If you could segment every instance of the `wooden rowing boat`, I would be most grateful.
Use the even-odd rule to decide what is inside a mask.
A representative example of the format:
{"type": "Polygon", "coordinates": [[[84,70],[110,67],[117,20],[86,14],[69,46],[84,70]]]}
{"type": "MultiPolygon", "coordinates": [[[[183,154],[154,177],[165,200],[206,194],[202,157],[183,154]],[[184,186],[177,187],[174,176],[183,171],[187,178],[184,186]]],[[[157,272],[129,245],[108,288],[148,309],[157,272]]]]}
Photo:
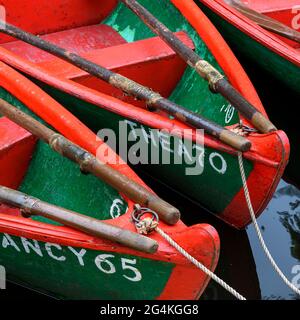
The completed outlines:
{"type": "MultiPolygon", "coordinates": [[[[6,269],[9,280],[53,296],[66,299],[195,299],[199,297],[210,279],[194,266],[157,234],[153,233],[150,237],[158,242],[159,247],[156,253],[150,254],[131,249],[114,242],[101,239],[59,224],[44,217],[33,216],[24,218],[20,210],[2,203],[0,207],[0,265],[6,269]]],[[[131,216],[134,209],[134,202],[94,176],[82,174],[73,162],[56,153],[46,144],[5,117],[0,117],[0,185],[15,189],[57,206],[62,207],[131,231],[136,232],[131,216]]],[[[24,76],[0,61],[1,96],[7,101],[29,114],[33,115],[28,106],[53,113],[51,118],[47,119],[50,124],[54,122],[59,125],[62,133],[67,131],[69,138],[79,143],[94,155],[102,142],[86,127],[48,95],[24,76]]],[[[160,227],[211,270],[215,269],[219,254],[219,237],[214,228],[206,224],[187,227],[180,221],[172,227],[160,221],[160,227]]],[[[114,166],[114,169],[150,190],[125,163],[114,166]]],[[[97,156],[100,161],[104,155],[98,152],[97,156]]]]}
{"type": "MultiPolygon", "coordinates": [[[[226,40],[238,55],[247,71],[265,104],[266,109],[274,122],[288,134],[292,147],[292,151],[289,164],[286,171],[287,176],[293,183],[300,184],[300,175],[298,167],[299,151],[298,119],[289,116],[282,107],[287,104],[297,105],[300,98],[300,45],[298,41],[292,40],[286,36],[280,35],[276,32],[271,32],[256,23],[255,14],[244,16],[247,11],[238,11],[234,1],[224,0],[202,0],[196,2],[212,21],[226,40]]],[[[263,15],[268,23],[270,18],[281,24],[280,28],[275,24],[277,30],[287,29],[286,33],[298,31],[298,38],[300,29],[300,5],[298,0],[275,0],[271,1],[261,0],[241,0],[241,4],[246,4],[249,9],[263,15]]]]}
{"type": "MultiPolygon", "coordinates": [[[[274,78],[288,88],[300,94],[300,43],[269,31],[260,26],[251,19],[251,15],[246,16],[241,12],[235,9],[235,1],[227,0],[199,0],[199,5],[214,23],[225,38],[231,44],[233,48],[249,58],[256,66],[258,70],[261,69],[267,71],[270,77],[274,78]]],[[[276,0],[272,1],[262,0],[240,0],[240,2],[256,12],[262,14],[267,18],[271,18],[294,30],[300,30],[300,21],[299,14],[300,10],[299,1],[295,0],[276,0]]]]}
{"type": "MultiPolygon", "coordinates": [[[[252,149],[244,153],[244,165],[255,212],[257,216],[262,212],[272,195],[281,177],[289,157],[289,143],[285,134],[281,131],[260,134],[252,132],[253,126],[243,117],[222,97],[209,91],[206,81],[202,79],[191,69],[161,40],[157,37],[123,4],[113,0],[105,1],[51,1],[51,7],[47,1],[41,1],[37,4],[28,0],[16,8],[13,1],[0,1],[6,8],[8,22],[61,46],[107,68],[118,72],[149,87],[175,102],[221,125],[246,135],[252,145],[252,149]],[[243,123],[242,130],[237,129],[240,125],[240,119],[243,123]]],[[[64,61],[23,42],[1,35],[0,59],[27,75],[79,118],[95,132],[104,128],[112,129],[118,134],[119,122],[124,120],[129,131],[141,128],[147,143],[150,135],[150,128],[180,131],[191,128],[180,121],[167,117],[164,113],[149,111],[143,102],[136,100],[98,79],[64,61]]],[[[236,150],[206,134],[204,141],[205,145],[204,159],[199,158],[204,164],[204,172],[200,175],[186,175],[186,170],[189,166],[188,161],[180,165],[143,165],[142,167],[155,177],[202,205],[222,219],[237,228],[244,228],[251,220],[245,200],[241,177],[239,170],[236,150]]],[[[157,17],[168,25],[186,45],[192,48],[219,70],[223,70],[230,81],[242,95],[262,113],[267,115],[250,81],[240,65],[222,38],[207,18],[197,7],[193,1],[160,0],[154,1],[140,1],[157,17]]],[[[163,149],[171,149],[171,153],[184,152],[166,145],[165,138],[161,137],[157,147],[161,155],[163,149]]],[[[15,81],[7,75],[0,81],[4,90],[8,90],[8,83],[15,81]]],[[[202,145],[196,143],[196,135],[194,131],[190,136],[195,150],[202,149],[202,145]]],[[[48,111],[39,111],[42,118],[49,117],[48,111]]],[[[128,142],[129,149],[134,142],[128,142]]]]}

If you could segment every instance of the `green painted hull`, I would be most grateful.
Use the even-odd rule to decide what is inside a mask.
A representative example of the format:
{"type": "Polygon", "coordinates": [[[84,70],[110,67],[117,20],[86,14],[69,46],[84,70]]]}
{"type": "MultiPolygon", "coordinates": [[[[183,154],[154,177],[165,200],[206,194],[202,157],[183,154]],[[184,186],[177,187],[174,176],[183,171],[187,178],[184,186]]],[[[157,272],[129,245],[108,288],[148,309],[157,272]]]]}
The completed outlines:
{"type": "MultiPolygon", "coordinates": [[[[212,212],[218,214],[222,213],[242,187],[237,158],[224,152],[216,152],[214,149],[206,147],[204,158],[204,170],[202,174],[198,175],[186,175],[186,169],[194,167],[186,162],[182,164],[173,164],[171,159],[171,164],[153,164],[149,165],[145,164],[140,165],[143,169],[159,180],[200,204],[212,212]],[[221,172],[226,166],[226,170],[221,172]]],[[[44,87],[45,90],[91,128],[95,133],[104,128],[108,128],[113,130],[119,138],[119,123],[125,120],[128,133],[133,128],[142,130],[150,137],[149,127],[141,125],[129,119],[125,119],[115,114],[80,100],[74,97],[49,87],[44,87]]],[[[252,163],[249,161],[245,161],[246,173],[248,177],[252,169],[252,163]]],[[[170,139],[171,143],[169,147],[173,152],[178,152],[176,145],[175,140],[170,139]]],[[[158,148],[157,154],[163,155],[164,151],[161,143],[154,149],[158,148]]],[[[134,142],[128,142],[128,148],[130,156],[134,142]]],[[[203,148],[194,143],[193,148],[203,148]]],[[[149,147],[149,155],[154,150],[149,147]]]]}
{"type": "MultiPolygon", "coordinates": [[[[46,143],[39,141],[37,145],[31,161],[30,166],[19,188],[20,191],[52,204],[99,219],[104,220],[113,218],[112,214],[112,210],[115,200],[119,203],[118,211],[125,213],[127,209],[127,204],[117,191],[92,175],[83,175],[76,164],[58,154],[51,149],[46,143]]],[[[0,97],[42,122],[44,122],[36,116],[23,104],[6,91],[0,88],[0,97]]],[[[34,217],[36,220],[53,224],[55,223],[42,217],[34,217]]]]}
{"type": "MultiPolygon", "coordinates": [[[[186,175],[186,169],[192,166],[187,161],[180,165],[142,165],[150,174],[217,214],[222,213],[227,207],[242,187],[237,158],[223,152],[217,152],[210,148],[205,148],[204,163],[204,172],[200,175],[186,175]]],[[[170,96],[171,100],[186,107],[223,126],[233,125],[239,122],[238,113],[234,110],[229,120],[226,116],[224,109],[229,103],[221,96],[210,92],[206,81],[202,79],[193,69],[188,67],[180,82],[170,96]]],[[[39,83],[47,92],[78,117],[95,132],[105,128],[113,129],[118,136],[119,121],[124,121],[122,117],[104,110],[54,89],[39,83]]],[[[186,30],[196,45],[196,51],[205,59],[221,71],[215,59],[205,44],[176,8],[167,1],[162,0],[156,1],[143,0],[142,2],[152,13],[169,27],[172,31],[186,30]]],[[[129,42],[153,37],[154,35],[139,18],[123,5],[119,3],[118,7],[104,23],[114,28],[129,42]]],[[[253,168],[253,164],[245,159],[245,169],[248,178],[253,168]]],[[[140,124],[134,123],[134,128],[141,128],[140,124]]],[[[143,126],[144,130],[149,133],[149,127],[143,126]]],[[[162,154],[162,149],[160,144],[159,154],[162,154]]],[[[194,145],[194,149],[202,147],[194,145]]],[[[128,147],[132,147],[129,142],[128,147]]],[[[175,148],[171,148],[173,153],[175,148]]]]}
{"type": "Polygon", "coordinates": [[[134,256],[104,251],[98,251],[29,240],[25,238],[15,237],[5,234],[0,234],[0,265],[5,267],[9,280],[60,299],[113,300],[128,300],[155,299],[161,294],[168,280],[174,266],[172,263],[161,262],[134,256]]]}
{"type": "MultiPolygon", "coordinates": [[[[113,252],[71,247],[12,236],[7,234],[0,234],[0,266],[5,267],[8,279],[17,283],[58,298],[69,299],[155,299],[162,293],[173,269],[174,264],[157,260],[143,258],[138,256],[122,254],[113,252]]],[[[102,220],[116,218],[126,212],[127,204],[117,191],[92,175],[85,175],[81,173],[77,165],[56,153],[47,145],[40,141],[37,145],[27,172],[19,188],[21,191],[53,204],[102,220]]],[[[0,97],[11,103],[27,113],[34,116],[23,104],[4,90],[0,88],[0,97]]],[[[33,220],[53,225],[58,225],[54,221],[41,217],[32,217],[33,220]]]]}

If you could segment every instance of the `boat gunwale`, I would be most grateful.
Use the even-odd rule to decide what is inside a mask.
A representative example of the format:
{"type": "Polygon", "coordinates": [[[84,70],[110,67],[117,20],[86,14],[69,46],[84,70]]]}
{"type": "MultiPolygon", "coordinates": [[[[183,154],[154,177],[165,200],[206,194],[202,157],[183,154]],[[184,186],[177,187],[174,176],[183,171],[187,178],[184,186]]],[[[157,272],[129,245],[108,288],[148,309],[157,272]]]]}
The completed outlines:
{"type": "Polygon", "coordinates": [[[216,14],[233,26],[274,53],[277,54],[296,66],[300,67],[300,52],[283,41],[278,38],[277,36],[266,30],[256,24],[250,19],[244,16],[244,15],[228,5],[221,0],[197,0],[206,6],[216,14]]]}
{"type": "MultiPolygon", "coordinates": [[[[122,246],[111,241],[97,238],[71,228],[70,227],[53,225],[33,220],[19,216],[13,216],[7,213],[4,213],[5,209],[0,208],[0,227],[1,233],[9,233],[18,236],[24,236],[28,235],[32,239],[40,241],[47,242],[51,239],[57,244],[70,245],[96,250],[103,250],[146,257],[154,257],[162,262],[161,255],[167,255],[166,261],[170,262],[169,257],[173,256],[184,265],[190,264],[187,260],[179,254],[156,233],[150,237],[160,242],[159,250],[153,254],[147,254],[122,246]]],[[[2,62],[0,62],[0,74],[5,71],[4,76],[9,77],[11,71],[14,76],[9,78],[22,94],[25,89],[32,90],[37,95],[41,94],[41,100],[45,100],[48,95],[35,84],[16,71],[7,66],[2,62]],[[25,81],[20,87],[20,80],[25,81]]],[[[131,220],[131,214],[134,209],[134,203],[125,196],[124,198],[128,205],[127,211],[118,218],[102,220],[109,224],[121,227],[131,231],[136,232],[135,227],[131,220]]],[[[207,228],[214,228],[206,224],[198,224],[188,227],[181,221],[174,225],[168,225],[161,221],[160,226],[163,230],[171,235],[183,233],[193,229],[210,234],[207,228]]],[[[151,190],[136,174],[128,165],[125,165],[131,178],[141,183],[150,190],[151,190]]],[[[11,146],[7,144],[3,147],[6,149],[11,146]]],[[[12,122],[5,117],[3,117],[7,122],[12,122]]],[[[56,101],[49,96],[50,100],[56,101]]],[[[29,132],[27,136],[32,136],[29,132]]],[[[213,243],[217,239],[213,238],[213,243]]],[[[1,81],[0,86],[3,87],[1,81]]]]}
{"type": "MultiPolygon", "coordinates": [[[[131,104],[118,99],[82,85],[69,79],[59,76],[53,75],[47,70],[42,68],[41,65],[36,65],[14,54],[0,46],[0,59],[5,63],[25,73],[34,78],[74,97],[95,105],[106,110],[130,119],[136,119],[143,124],[155,128],[166,128],[180,132],[185,129],[192,129],[191,127],[177,120],[173,120],[147,110],[135,106],[131,104]]],[[[238,151],[208,135],[204,136],[204,145],[229,154],[237,156],[238,151]]],[[[243,153],[244,158],[254,162],[263,163],[268,166],[278,167],[278,163],[261,155],[258,154],[254,143],[249,151],[243,153]]],[[[264,134],[250,133],[248,138],[255,141],[255,137],[266,137],[279,134],[281,130],[264,134]]],[[[191,139],[196,143],[198,135],[193,133],[191,139]]],[[[262,105],[258,110],[266,114],[262,105]]],[[[233,126],[226,126],[227,129],[232,129],[233,126]]],[[[241,116],[243,120],[245,119],[241,116]]]]}
{"type": "MultiPolygon", "coordinates": [[[[71,84],[75,88],[80,88],[79,84],[54,76],[46,72],[34,64],[30,63],[2,48],[0,48],[0,56],[2,60],[22,71],[28,74],[30,74],[37,79],[43,81],[47,78],[46,83],[50,81],[53,86],[59,88],[58,83],[67,85],[70,89],[71,84]]],[[[281,173],[280,169],[285,166],[287,161],[286,157],[281,158],[280,161],[266,161],[262,156],[261,158],[255,153],[255,144],[251,151],[244,154],[245,158],[256,163],[262,163],[270,167],[279,169],[275,173],[272,185],[269,189],[269,192],[274,185],[274,181],[277,181],[281,173]]],[[[206,137],[205,145],[231,154],[237,155],[236,151],[229,147],[221,144],[211,137],[206,137]]],[[[139,109],[140,114],[146,115],[147,114],[153,119],[153,113],[133,106],[117,100],[124,106],[128,105],[128,109],[137,118],[133,108],[139,109]]],[[[289,149],[286,145],[286,136],[280,131],[277,132],[258,136],[261,138],[273,135],[279,138],[283,138],[285,143],[281,144],[288,149],[285,155],[289,154],[289,149]]],[[[244,83],[248,83],[250,89],[248,95],[252,99],[257,99],[256,93],[247,75],[243,80],[244,83]]],[[[172,126],[177,123],[179,127],[185,128],[185,126],[175,121],[162,117],[162,123],[171,125],[172,126]]],[[[94,92],[90,89],[85,88],[84,95],[88,98],[89,93],[94,92]]],[[[265,111],[261,103],[256,103],[258,109],[265,113],[265,111]]],[[[216,28],[211,23],[205,28],[216,28]]],[[[222,40],[224,44],[233,55],[226,43],[222,40]]],[[[251,134],[250,137],[256,137],[256,134],[251,134]]],[[[64,92],[70,93],[67,88],[64,92]]],[[[190,1],[190,3],[195,5],[194,1],[190,1]]],[[[246,74],[241,67],[244,76],[246,74]]],[[[171,0],[172,4],[177,1],[171,0]]],[[[265,201],[259,205],[263,206],[265,201]]],[[[112,96],[109,100],[113,101],[112,96]]],[[[96,92],[100,97],[100,93],[96,92]]],[[[76,93],[72,95],[76,97],[76,93]]],[[[158,119],[158,115],[154,115],[158,119]]],[[[227,207],[230,208],[231,204],[227,207]]]]}

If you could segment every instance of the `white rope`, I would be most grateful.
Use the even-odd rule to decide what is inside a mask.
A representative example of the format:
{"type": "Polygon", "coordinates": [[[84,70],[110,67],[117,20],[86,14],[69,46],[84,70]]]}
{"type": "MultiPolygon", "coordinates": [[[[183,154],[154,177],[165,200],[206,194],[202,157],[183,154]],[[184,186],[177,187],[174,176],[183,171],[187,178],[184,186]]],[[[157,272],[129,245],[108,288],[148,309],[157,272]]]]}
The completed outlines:
{"type": "Polygon", "coordinates": [[[300,290],[290,282],[278,266],[274,260],[266,245],[261,232],[255,216],[254,210],[252,204],[246,178],[243,162],[243,157],[241,152],[239,152],[238,157],[239,164],[244,190],[245,196],[252,220],[258,236],[259,240],[264,251],[271,264],[275,270],[287,286],[297,294],[300,295],[300,290]]]}
{"type": "Polygon", "coordinates": [[[247,299],[240,294],[234,289],[217,276],[210,270],[207,268],[193,257],[179,245],[169,236],[161,229],[157,227],[154,229],[171,245],[176,249],[186,258],[198,268],[206,274],[234,296],[238,299],[241,300],[245,300],[247,299]]]}
{"type": "Polygon", "coordinates": [[[168,235],[164,231],[158,227],[158,221],[159,219],[156,213],[148,208],[142,208],[140,205],[136,204],[132,217],[138,232],[138,233],[143,234],[148,234],[155,230],[157,232],[172,246],[180,253],[192,263],[209,277],[211,278],[239,300],[245,300],[247,299],[240,294],[234,289],[217,276],[210,270],[204,266],[201,262],[198,261],[185,250],[168,235]],[[143,219],[141,219],[143,215],[151,213],[154,216],[151,218],[147,217],[143,219]]]}

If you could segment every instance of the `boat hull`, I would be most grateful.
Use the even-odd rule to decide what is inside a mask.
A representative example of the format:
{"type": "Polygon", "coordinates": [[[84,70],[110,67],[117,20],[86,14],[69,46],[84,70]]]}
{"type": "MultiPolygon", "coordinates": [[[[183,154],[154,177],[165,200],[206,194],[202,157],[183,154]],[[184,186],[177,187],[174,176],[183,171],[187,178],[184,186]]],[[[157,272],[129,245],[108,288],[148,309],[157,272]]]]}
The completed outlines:
{"type": "MultiPolygon", "coordinates": [[[[222,96],[209,92],[207,83],[183,63],[170,48],[159,39],[155,38],[142,21],[120,3],[116,10],[102,22],[101,27],[105,26],[110,28],[109,41],[120,41],[119,45],[110,45],[106,48],[92,49],[87,53],[82,53],[85,57],[110,69],[116,71],[148,86],[184,106],[218,123],[231,129],[242,120],[245,125],[250,125],[222,96]],[[160,70],[154,74],[152,70],[160,70]]],[[[2,60],[23,72],[78,117],[95,132],[105,128],[113,130],[119,139],[119,123],[125,121],[127,129],[143,130],[146,141],[150,135],[150,129],[177,129],[182,133],[184,129],[193,130],[189,127],[160,113],[147,111],[145,104],[128,97],[121,91],[114,88],[57,58],[46,56],[41,51],[18,42],[6,44],[0,48],[0,56],[2,60]]],[[[249,211],[245,200],[236,151],[208,135],[204,136],[204,144],[196,141],[195,131],[193,131],[190,140],[193,150],[201,151],[193,165],[203,166],[203,172],[187,174],[191,166],[185,158],[180,165],[170,163],[165,165],[143,165],[151,174],[203,206],[234,227],[243,228],[251,222],[249,211]]],[[[145,0],[143,3],[158,17],[167,21],[172,30],[187,30],[188,34],[179,35],[188,45],[219,69],[223,69],[230,80],[242,94],[264,114],[264,109],[250,81],[229,48],[214,27],[192,1],[158,1],[154,2],[145,0]],[[204,31],[198,23],[205,19],[204,31]],[[194,11],[182,7],[192,4],[194,11]]],[[[289,156],[289,144],[284,132],[277,131],[266,135],[252,134],[248,137],[253,145],[252,149],[244,155],[244,165],[255,212],[257,216],[263,211],[277,185],[285,167],[289,156]]],[[[60,32],[43,36],[54,42],[63,43],[71,50],[81,50],[76,41],[65,40],[65,33],[60,32]]],[[[167,143],[170,135],[161,138],[157,148],[159,155],[168,148],[172,154],[183,153],[187,158],[191,155],[167,143]]],[[[2,87],[13,96],[20,98],[12,87],[13,77],[12,73],[2,80],[2,87]]],[[[36,108],[32,110],[43,118],[52,119],[49,111],[36,108]]],[[[83,29],[66,30],[73,40],[75,33],[80,39],[83,29]]],[[[95,28],[100,32],[100,25],[84,31],[95,36],[95,28]]],[[[30,91],[26,97],[30,101],[30,91]]],[[[151,154],[146,161],[151,159],[151,154]]]]}
{"type": "MultiPolygon", "coordinates": [[[[190,166],[185,157],[180,165],[172,163],[155,165],[138,163],[140,167],[159,181],[169,186],[205,208],[222,220],[236,228],[243,229],[252,221],[246,203],[236,154],[229,154],[220,150],[206,146],[192,142],[192,150],[203,150],[204,157],[196,160],[203,161],[203,171],[197,172],[194,165],[190,166]]],[[[179,153],[180,143],[168,143],[174,138],[166,133],[160,138],[160,142],[156,144],[151,141],[151,130],[156,128],[135,121],[131,118],[125,118],[117,114],[109,112],[85,101],[76,98],[64,92],[59,91],[38,82],[41,87],[81,120],[98,135],[104,135],[107,129],[112,130],[118,141],[123,142],[125,137],[136,133],[136,139],[129,138],[126,142],[127,148],[123,158],[130,159],[134,158],[132,153],[140,137],[143,143],[147,145],[148,156],[150,160],[153,154],[165,155],[179,153]]],[[[243,160],[248,183],[252,198],[255,212],[257,216],[263,211],[278,183],[285,166],[285,162],[289,153],[285,153],[288,143],[285,134],[278,133],[264,136],[268,149],[264,149],[264,154],[273,155],[273,160],[279,160],[279,166],[265,165],[256,161],[243,160]]],[[[186,158],[193,156],[186,151],[186,158]]],[[[118,151],[118,142],[116,147],[118,151]]]]}
{"type": "MultiPolygon", "coordinates": [[[[94,237],[61,225],[42,217],[36,216],[29,219],[22,216],[20,210],[1,203],[0,208],[0,265],[4,267],[10,280],[58,298],[69,299],[198,299],[209,282],[209,277],[187,260],[155,232],[149,235],[160,244],[156,254],[147,254],[130,249],[113,242],[94,237]]],[[[6,118],[0,117],[0,184],[12,188],[19,189],[50,203],[103,220],[110,224],[136,232],[132,219],[134,204],[131,200],[123,197],[100,180],[88,175],[83,175],[75,164],[59,155],[43,142],[39,141],[29,133],[6,118]]],[[[3,74],[14,73],[14,82],[10,82],[10,89],[20,100],[1,87],[1,97],[12,104],[28,113],[33,114],[27,107],[27,103],[41,110],[46,106],[52,113],[55,125],[61,126],[61,130],[71,139],[81,142],[85,148],[95,155],[99,141],[93,133],[37,86],[11,68],[1,63],[0,69],[3,74]]],[[[215,269],[219,255],[219,238],[215,229],[207,224],[195,225],[188,228],[180,221],[174,226],[169,226],[160,221],[160,227],[198,260],[211,270],[215,269]]],[[[149,189],[142,181],[127,165],[115,165],[115,169],[149,189]]],[[[102,160],[103,154],[97,154],[98,158],[102,160]]]]}
{"type": "MultiPolygon", "coordinates": [[[[277,48],[276,45],[277,44],[272,35],[270,40],[266,37],[262,39],[257,39],[255,33],[256,30],[251,26],[253,25],[240,27],[229,19],[234,16],[231,12],[224,10],[216,11],[218,4],[214,5],[211,5],[212,1],[202,1],[196,0],[199,6],[207,15],[218,29],[219,31],[237,54],[247,59],[257,71],[258,70],[262,69],[267,76],[266,81],[266,88],[270,89],[269,84],[273,82],[274,80],[282,84],[284,89],[290,90],[300,95],[300,58],[298,53],[298,58],[293,59],[286,55],[277,48]]],[[[296,57],[297,55],[295,50],[291,48],[294,56],[296,57]]],[[[263,30],[259,30],[258,32],[263,32],[263,30]]]]}
{"type": "MultiPolygon", "coordinates": [[[[181,265],[166,255],[163,259],[159,256],[153,259],[151,255],[142,257],[135,254],[122,253],[114,251],[104,247],[97,249],[87,248],[83,242],[81,247],[76,244],[64,245],[58,240],[46,242],[24,237],[16,236],[6,233],[0,233],[0,264],[5,268],[8,280],[59,299],[110,300],[143,300],[166,299],[198,299],[209,281],[205,276],[199,276],[199,271],[193,270],[183,260],[181,265]],[[193,278],[195,284],[191,284],[189,277],[193,278]]],[[[203,238],[209,241],[211,234],[203,238]]],[[[201,237],[205,232],[204,226],[202,235],[198,233],[201,237]]],[[[212,268],[215,262],[207,267],[212,268]]],[[[3,221],[0,221],[1,226],[3,221]]]]}
{"type": "MultiPolygon", "coordinates": [[[[242,18],[240,14],[232,12],[222,1],[198,0],[197,4],[208,16],[228,42],[241,61],[263,101],[268,113],[277,126],[283,129],[289,136],[292,149],[289,163],[286,170],[286,175],[291,182],[300,186],[300,176],[298,168],[299,148],[298,129],[298,124],[296,119],[291,119],[290,115],[285,112],[284,106],[297,105],[300,98],[300,59],[299,48],[297,52],[272,34],[252,24],[250,20],[248,21],[242,18]]],[[[290,25],[291,15],[290,11],[286,20],[286,24],[290,25]]]]}

